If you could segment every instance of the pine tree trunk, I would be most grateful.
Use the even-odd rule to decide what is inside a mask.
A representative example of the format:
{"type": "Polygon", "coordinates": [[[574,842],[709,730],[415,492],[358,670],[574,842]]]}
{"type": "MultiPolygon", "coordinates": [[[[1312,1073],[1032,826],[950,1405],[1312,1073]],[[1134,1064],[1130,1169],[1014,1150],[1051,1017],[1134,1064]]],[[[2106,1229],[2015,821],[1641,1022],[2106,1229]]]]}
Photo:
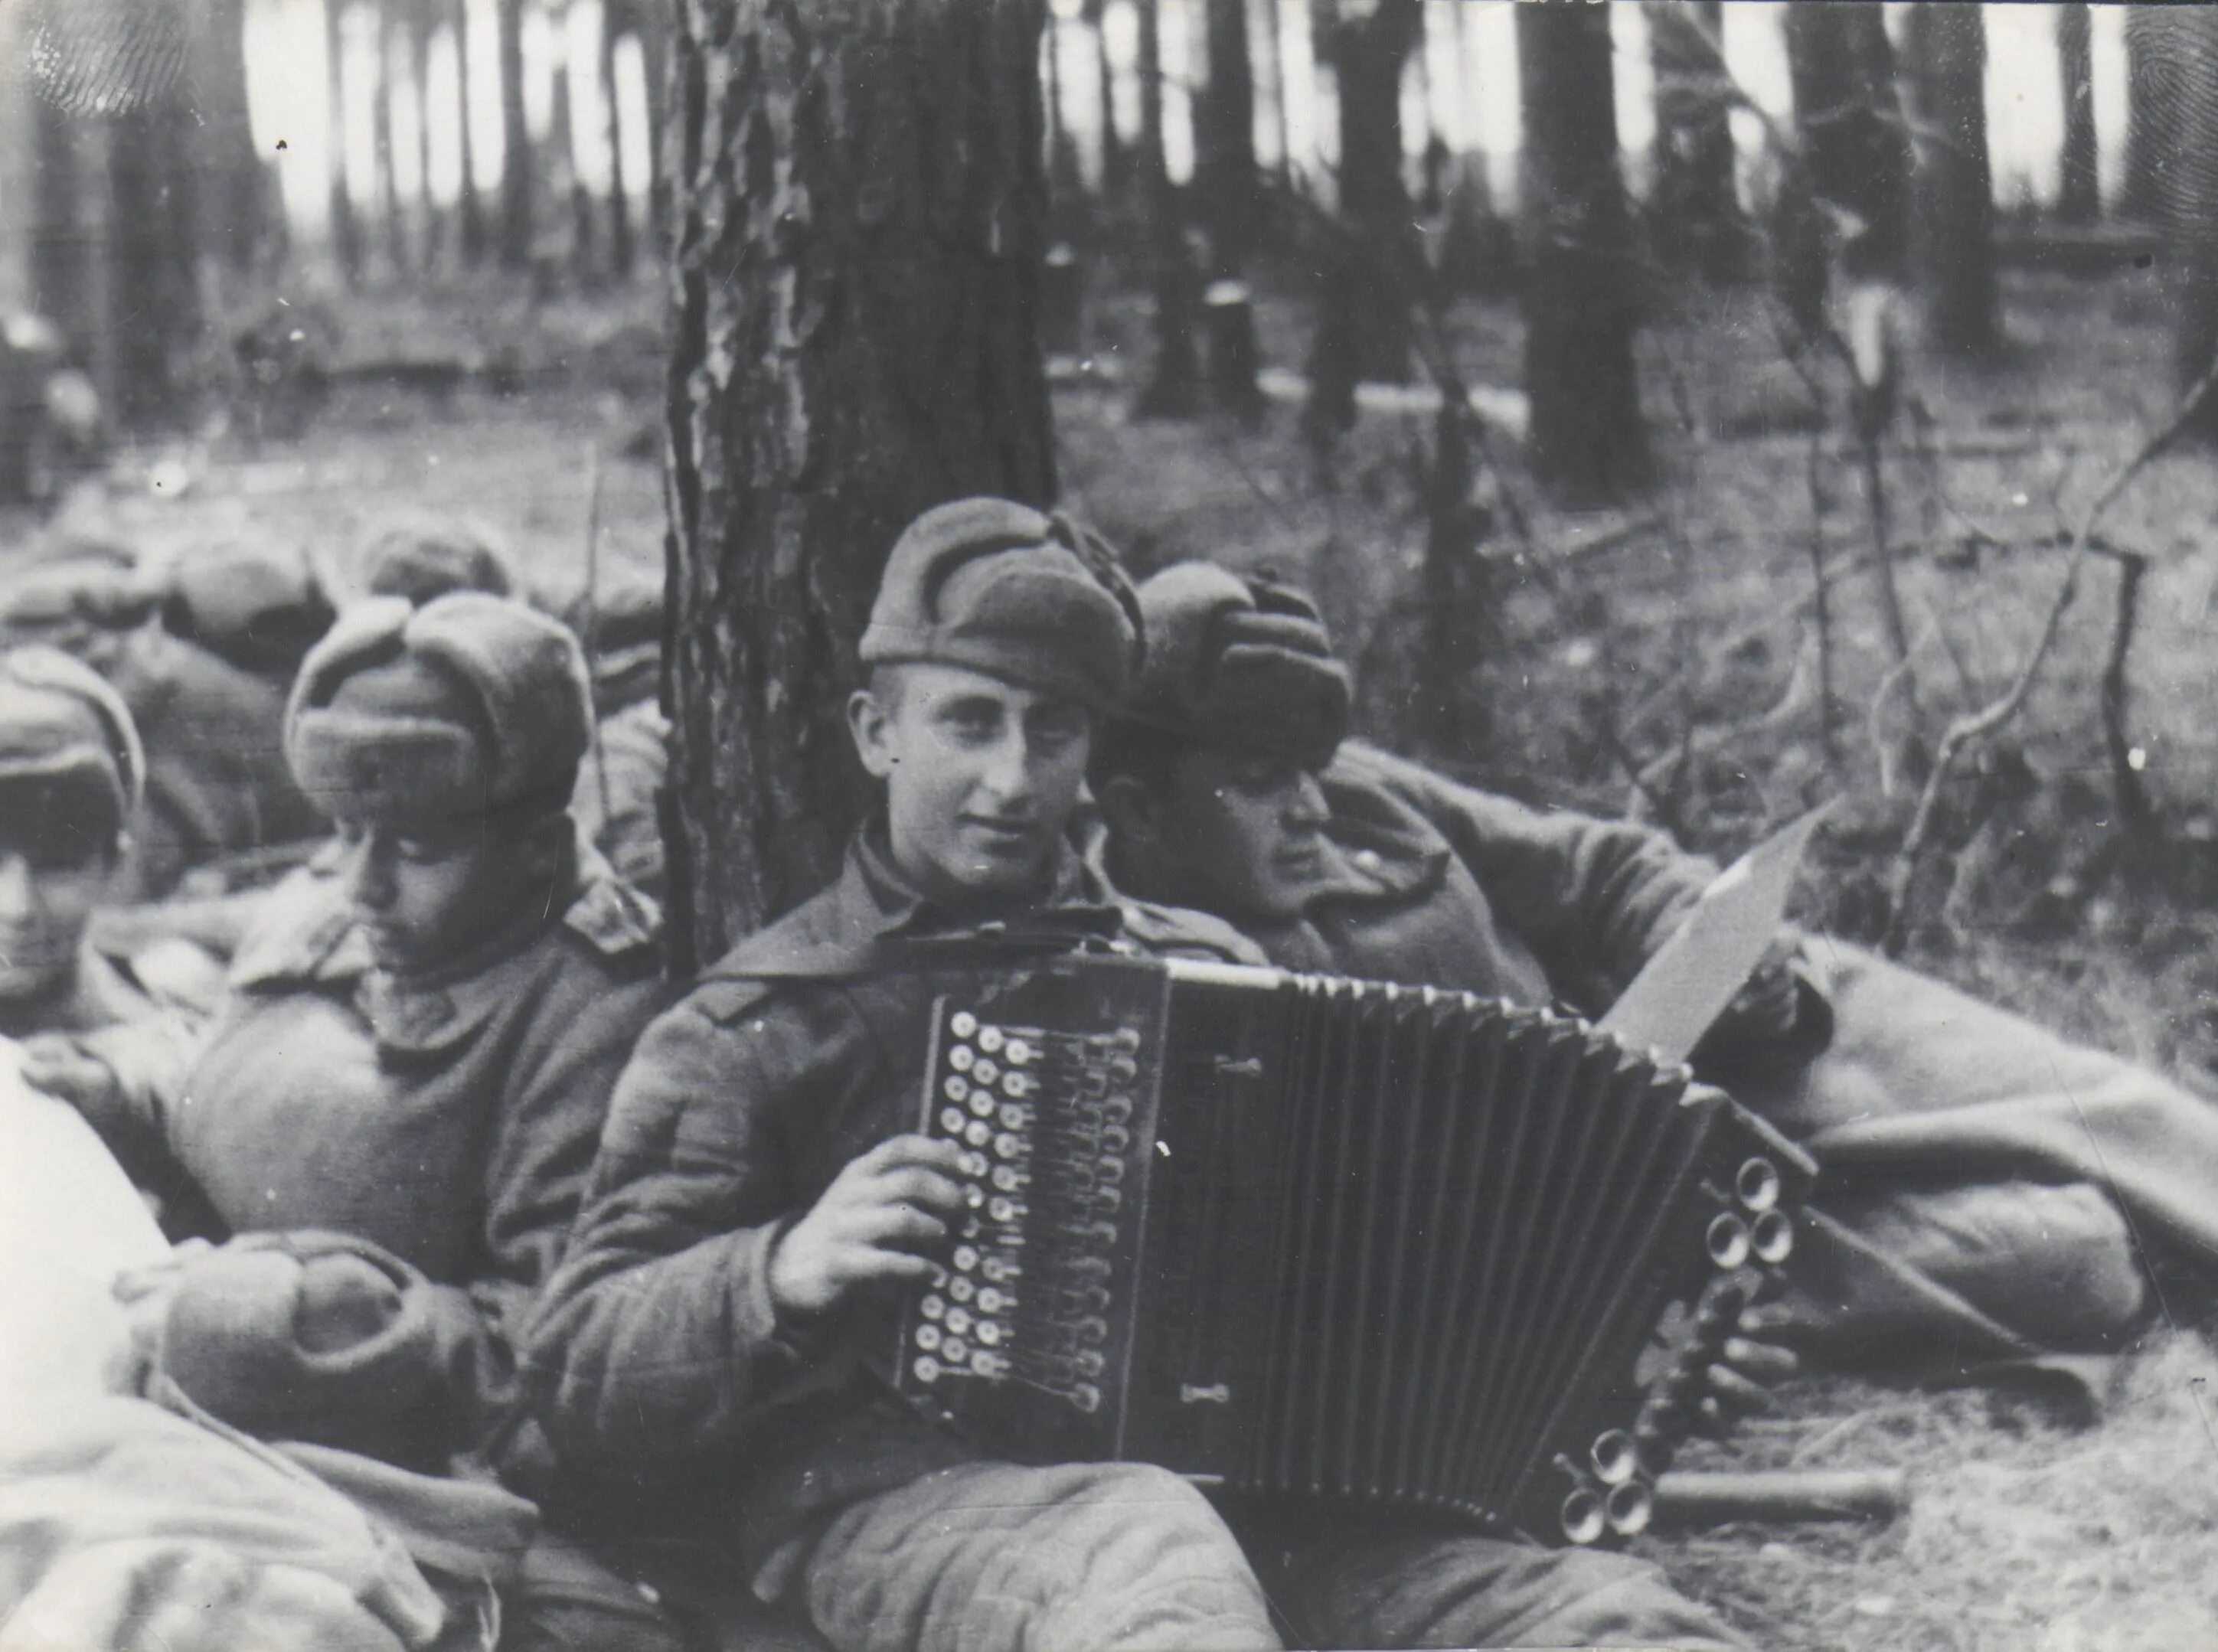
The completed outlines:
{"type": "Polygon", "coordinates": [[[499,256],[503,269],[520,273],[530,269],[534,229],[533,163],[525,115],[522,41],[522,14],[525,0],[497,0],[499,73],[504,139],[499,256]]]}
{"type": "Polygon", "coordinates": [[[1938,350],[1959,356],[1990,356],[2000,343],[1992,239],[1992,183],[1984,97],[1986,43],[1981,9],[1967,3],[1913,7],[1905,18],[1905,74],[1917,145],[1915,246],[1928,338],[1938,350]]]}
{"type": "Polygon", "coordinates": [[[1094,40],[1098,88],[1098,102],[1101,113],[1101,174],[1100,190],[1105,218],[1113,224],[1128,208],[1133,163],[1118,133],[1116,117],[1116,77],[1107,48],[1104,28],[1102,0],[1087,0],[1081,15],[1094,40]]]}
{"type": "Polygon", "coordinates": [[[1038,0],[685,0],[677,40],[673,349],[669,387],[670,616],[664,692],[674,721],[669,814],[674,962],[686,968],[807,895],[829,877],[867,796],[842,723],[858,638],[886,554],[902,525],[931,504],[982,492],[1044,503],[1055,492],[1049,405],[1036,325],[1045,210],[1038,0]]]}
{"type": "Polygon", "coordinates": [[[1527,452],[1537,474],[1565,498],[1581,503],[1620,497],[1646,484],[1651,470],[1633,349],[1639,302],[1629,218],[1619,165],[1608,19],[1606,8],[1529,4],[1516,17],[1522,112],[1526,207],[1531,255],[1524,308],[1527,332],[1523,378],[1531,411],[1527,452]]]}
{"type": "Polygon", "coordinates": [[[566,1],[552,15],[556,56],[552,84],[550,122],[544,154],[545,180],[558,213],[567,210],[570,222],[567,268],[579,281],[590,282],[596,266],[595,213],[577,164],[567,47],[568,22],[566,1]]]}
{"type": "MultiPolygon", "coordinates": [[[[2158,193],[2148,211],[2165,231],[2164,281],[2173,312],[2175,368],[2182,392],[2203,377],[2218,350],[2218,10],[2201,5],[2152,5],[2133,8],[2127,19],[2128,52],[2145,66],[2151,84],[2135,91],[2165,110],[2167,141],[2153,181],[2158,193]]],[[[2195,435],[2218,442],[2218,398],[2195,421],[2195,435]]]]}
{"type": "Polygon", "coordinates": [[[2165,174],[2182,149],[2180,108],[2184,76],[2165,48],[2172,27],[2168,8],[2138,6],[2128,8],[2125,34],[2128,84],[2128,135],[2121,205],[2125,216],[2152,222],[2161,220],[2165,211],[2165,174]]]}
{"type": "Polygon", "coordinates": [[[324,0],[328,72],[330,226],[334,257],[343,278],[350,287],[358,282],[362,274],[362,244],[347,158],[344,80],[343,67],[344,35],[342,19],[349,0],[324,0]]]}
{"type": "Polygon", "coordinates": [[[607,210],[610,273],[618,280],[629,279],[635,269],[635,255],[630,204],[623,170],[624,130],[617,96],[615,54],[619,14],[615,7],[604,5],[602,9],[598,56],[602,100],[605,114],[604,139],[607,145],[610,182],[607,210]]]}
{"type": "Polygon", "coordinates": [[[415,90],[413,132],[419,193],[419,268],[428,273],[435,269],[447,241],[446,217],[431,186],[432,153],[429,93],[431,47],[437,0],[406,0],[407,38],[411,76],[415,90]]]}
{"type": "Polygon", "coordinates": [[[1164,149],[1161,52],[1161,9],[1157,0],[1137,0],[1142,121],[1138,158],[1146,208],[1151,258],[1156,347],[1150,381],[1138,405],[1144,417],[1188,418],[1199,411],[1200,378],[1194,334],[1199,309],[1196,278],[1186,251],[1181,201],[1169,177],[1164,149]]]}
{"type": "Polygon", "coordinates": [[[460,148],[460,179],[457,207],[458,243],[461,262],[466,269],[475,269],[482,261],[486,249],[486,227],[482,202],[475,175],[475,148],[472,119],[472,81],[474,60],[469,44],[469,0],[451,0],[449,15],[455,45],[457,86],[456,115],[460,148]]]}
{"type": "Polygon", "coordinates": [[[205,0],[195,19],[193,77],[195,91],[194,163],[198,170],[204,215],[203,241],[214,258],[235,275],[245,276],[255,268],[263,244],[270,181],[253,138],[249,115],[245,51],[245,0],[205,0]]]}
{"type": "Polygon", "coordinates": [[[394,151],[396,138],[393,117],[393,96],[395,34],[387,0],[374,0],[373,27],[376,75],[372,108],[377,176],[377,191],[389,265],[395,278],[403,277],[411,267],[408,238],[398,185],[394,151]]]}
{"type": "Polygon", "coordinates": [[[2094,120],[2091,10],[2085,3],[2066,3],[2055,8],[2055,20],[2064,104],[2064,136],[2060,166],[2060,193],[2056,215],[2065,223],[2091,223],[2100,215],[2097,131],[2094,120]]]}
{"type": "Polygon", "coordinates": [[[1893,56],[1880,5],[1834,1],[1785,7],[1785,34],[1798,127],[1809,181],[1815,197],[1851,215],[1857,227],[1843,256],[1849,273],[1862,277],[1899,280],[1907,263],[1912,156],[1894,84],[1893,56]]]}
{"type": "Polygon", "coordinates": [[[1651,151],[1652,176],[1648,215],[1653,244],[1663,261],[1694,269],[1713,282],[1724,280],[1737,269],[1746,244],[1734,186],[1734,150],[1729,123],[1731,91],[1707,42],[1721,40],[1721,0],[1695,0],[1649,9],[1651,62],[1655,84],[1656,125],[1651,151]]]}
{"type": "Polygon", "coordinates": [[[1196,194],[1211,244],[1211,275],[1219,278],[1237,278],[1253,257],[1261,227],[1261,198],[1254,139],[1255,88],[1249,53],[1247,0],[1205,0],[1207,79],[1196,103],[1196,194]]]}
{"type": "Polygon", "coordinates": [[[159,101],[107,121],[111,210],[104,326],[113,349],[113,381],[101,384],[104,400],[126,428],[147,429],[175,424],[185,412],[192,387],[189,356],[201,331],[197,184],[190,158],[192,116],[181,98],[159,101]]]}
{"type": "Polygon", "coordinates": [[[674,136],[671,117],[671,39],[674,0],[647,0],[634,14],[634,31],[641,45],[649,134],[649,189],[647,221],[657,250],[667,248],[671,219],[670,155],[674,136]]]}
{"type": "Polygon", "coordinates": [[[1404,63],[1422,36],[1422,0],[1380,0],[1368,14],[1341,18],[1329,38],[1337,84],[1340,139],[1340,213],[1344,232],[1326,275],[1326,329],[1338,315],[1348,330],[1347,346],[1356,380],[1399,383],[1408,378],[1410,354],[1411,275],[1419,263],[1411,240],[1410,205],[1403,176],[1401,88],[1404,63]]]}

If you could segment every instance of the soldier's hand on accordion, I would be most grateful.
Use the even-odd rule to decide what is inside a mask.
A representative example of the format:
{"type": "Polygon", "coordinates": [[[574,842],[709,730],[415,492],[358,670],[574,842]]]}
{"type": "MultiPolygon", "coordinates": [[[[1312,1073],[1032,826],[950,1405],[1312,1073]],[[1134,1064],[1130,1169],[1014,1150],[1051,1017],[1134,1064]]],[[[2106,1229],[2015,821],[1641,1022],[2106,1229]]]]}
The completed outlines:
{"type": "Polygon", "coordinates": [[[927,1254],[945,1244],[951,1218],[963,1207],[955,1145],[911,1133],[890,1138],[848,1163],[811,1209],[782,1236],[769,1261],[769,1283],[773,1302],[781,1314],[808,1317],[827,1312],[859,1289],[883,1282],[914,1282],[930,1278],[934,1267],[927,1254]]]}

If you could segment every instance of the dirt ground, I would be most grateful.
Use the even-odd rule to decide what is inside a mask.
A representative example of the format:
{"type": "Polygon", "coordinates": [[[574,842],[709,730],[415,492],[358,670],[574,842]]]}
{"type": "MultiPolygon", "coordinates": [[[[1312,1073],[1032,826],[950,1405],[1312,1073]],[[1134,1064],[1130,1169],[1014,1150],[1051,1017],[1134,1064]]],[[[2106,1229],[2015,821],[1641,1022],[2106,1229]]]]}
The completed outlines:
{"type": "MultiPolygon", "coordinates": [[[[1094,375],[1056,393],[1064,491],[1143,569],[1192,554],[1279,567],[1312,582],[1361,678],[1365,730],[1524,796],[1664,820],[1696,847],[1729,853],[1823,796],[1844,799],[1805,900],[1812,920],[1867,936],[1917,784],[1896,741],[1915,715],[1929,732],[2007,682],[2039,623],[2062,566],[2053,541],[2169,405],[2170,365],[2153,275],[2089,283],[2015,273],[2005,287],[2011,351],[1979,372],[1911,358],[1883,472],[1913,647],[1908,672],[1893,672],[1868,566],[1873,538],[1852,448],[1838,429],[1810,431],[1807,393],[1754,290],[1660,305],[1640,356],[1664,480],[1653,498],[1625,511],[1582,518],[1550,510],[1497,432],[1483,486],[1496,526],[1472,571],[1484,588],[1462,643],[1460,749],[1431,745],[1413,675],[1431,427],[1424,410],[1371,411],[1324,466],[1298,436],[1295,405],[1274,401],[1259,422],[1134,423],[1126,412],[1146,366],[1145,311],[1112,294],[1089,318],[1094,375]],[[1829,563],[1835,752],[1823,749],[1811,598],[1813,540],[1829,563]]],[[[2198,1335],[2166,1329],[2123,1362],[2097,1427],[2037,1397],[1806,1381],[1701,1463],[1904,1468],[1914,1491],[1909,1513],[1884,1525],[1740,1526],[1644,1540],[1644,1550],[1770,1648],[2175,1652],[2218,1645],[2218,1358],[2198,1335]]],[[[2218,593],[2218,466],[2190,454],[2158,463],[2105,520],[2108,539],[2150,559],[2122,715],[2159,818],[2153,839],[2125,839],[2098,708],[2118,570],[2098,558],[2066,615],[2053,669],[1951,800],[1938,875],[1918,885],[1911,960],[2079,1037],[2174,1069],[2206,1091],[2218,1052],[2218,730],[2212,608],[2218,593]]],[[[351,303],[338,354],[370,361],[405,347],[492,365],[444,397],[374,382],[347,383],[300,436],[249,442],[244,419],[201,442],[124,455],[107,478],[81,486],[40,541],[23,523],[0,527],[0,571],[58,536],[102,537],[174,555],[232,534],[295,538],[338,566],[360,527],[397,505],[479,517],[516,544],[538,595],[560,605],[581,587],[590,515],[613,577],[660,575],[662,512],[654,436],[660,368],[655,293],[643,287],[618,302],[531,311],[479,292],[435,307],[351,303]]],[[[1458,369],[1474,384],[1515,386],[1521,344],[1513,306],[1470,304],[1447,329],[1458,369]]],[[[1264,358],[1298,367],[1308,323],[1298,300],[1266,289],[1264,358]]]]}

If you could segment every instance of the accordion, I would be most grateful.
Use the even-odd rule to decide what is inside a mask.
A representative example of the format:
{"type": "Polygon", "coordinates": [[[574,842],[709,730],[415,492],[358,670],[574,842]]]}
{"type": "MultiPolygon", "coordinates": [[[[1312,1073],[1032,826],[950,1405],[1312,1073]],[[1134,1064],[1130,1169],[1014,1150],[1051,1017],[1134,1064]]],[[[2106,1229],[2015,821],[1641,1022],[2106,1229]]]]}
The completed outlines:
{"type": "Polygon", "coordinates": [[[1655,1480],[1690,1426],[1707,1371],[1749,1298],[1794,1245],[1794,1211],[1816,1172],[1805,1154],[1726,1098],[1571,1018],[1459,993],[1235,967],[1073,954],[1032,966],[964,999],[938,999],[922,1104],[924,1132],[958,1144],[967,1206],[951,1253],[905,1310],[895,1385],[909,1402],[993,1454],[1027,1461],[1133,1460],[1159,1463],[1227,1494],[1428,1511],[1556,1543],[1611,1543],[1645,1526],[1655,1480]]]}

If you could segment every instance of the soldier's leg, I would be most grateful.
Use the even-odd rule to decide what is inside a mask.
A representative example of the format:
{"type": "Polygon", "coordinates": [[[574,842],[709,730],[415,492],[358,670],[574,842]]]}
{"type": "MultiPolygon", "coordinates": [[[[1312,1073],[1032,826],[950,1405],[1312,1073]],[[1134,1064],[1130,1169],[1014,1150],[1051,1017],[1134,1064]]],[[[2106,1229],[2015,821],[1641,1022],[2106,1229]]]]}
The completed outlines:
{"type": "Polygon", "coordinates": [[[1719,1652],[1744,1645],[1710,1611],[1678,1594],[1657,1567],[1619,1555],[1577,1550],[1551,1550],[1524,1544],[1412,1525],[1360,1531],[1343,1524],[1281,1522],[1248,1532],[1248,1548],[1259,1576],[1301,1645],[1322,1649],[1670,1647],[1674,1652],[1719,1652]]]}
{"type": "Polygon", "coordinates": [[[813,1541],[800,1574],[811,1618],[839,1652],[1145,1652],[1156,1649],[1231,1652],[1278,1647],[1264,1599],[1236,1541],[1208,1502],[1176,1476],[1137,1464],[1089,1464],[1031,1469],[988,1461],[945,1469],[846,1509],[813,1541]]]}
{"type": "Polygon", "coordinates": [[[575,1541],[543,1532],[526,1553],[519,1579],[503,1592],[498,1652],[687,1652],[685,1639],[661,1607],[630,1580],[575,1541]]]}

